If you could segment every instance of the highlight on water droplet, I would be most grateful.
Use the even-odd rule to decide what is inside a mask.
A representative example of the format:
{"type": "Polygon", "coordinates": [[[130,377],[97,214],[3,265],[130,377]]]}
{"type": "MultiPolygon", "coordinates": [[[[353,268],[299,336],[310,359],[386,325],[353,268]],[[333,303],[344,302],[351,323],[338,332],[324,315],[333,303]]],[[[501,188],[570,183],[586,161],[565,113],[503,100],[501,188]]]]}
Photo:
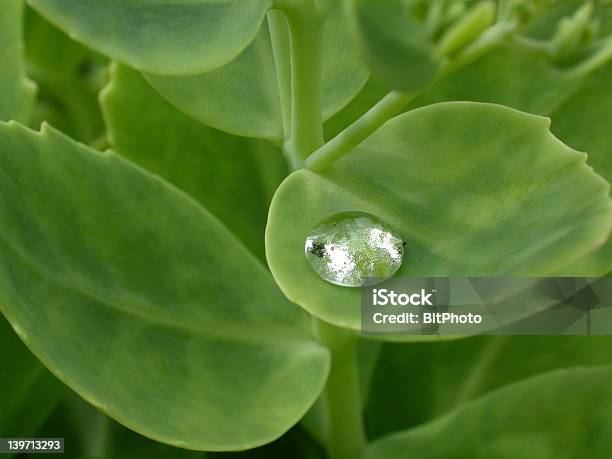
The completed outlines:
{"type": "Polygon", "coordinates": [[[322,279],[335,285],[351,287],[361,287],[374,278],[379,282],[391,277],[401,266],[404,254],[404,246],[401,237],[389,226],[373,215],[360,212],[342,212],[323,221],[310,231],[305,242],[305,255],[312,268],[322,279]]]}

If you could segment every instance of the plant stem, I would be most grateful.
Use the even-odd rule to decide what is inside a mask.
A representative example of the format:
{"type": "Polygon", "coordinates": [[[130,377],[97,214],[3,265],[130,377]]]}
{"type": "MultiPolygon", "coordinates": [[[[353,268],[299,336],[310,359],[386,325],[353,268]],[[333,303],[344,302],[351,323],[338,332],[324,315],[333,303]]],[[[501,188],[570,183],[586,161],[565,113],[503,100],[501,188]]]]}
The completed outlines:
{"type": "Polygon", "coordinates": [[[306,160],[305,165],[310,169],[316,171],[321,171],[326,169],[336,160],[350,151],[372,134],[388,120],[399,113],[419,93],[405,93],[397,91],[391,91],[373,107],[356,121],[339,134],[316,151],[306,160]]]}
{"type": "Polygon", "coordinates": [[[99,136],[99,137],[89,144],[89,147],[93,149],[102,151],[103,150],[107,149],[109,146],[108,139],[106,133],[103,134],[99,136]]]}
{"type": "Polygon", "coordinates": [[[301,167],[305,158],[324,143],[323,131],[321,78],[322,56],[322,35],[325,16],[318,8],[315,2],[305,2],[298,8],[286,8],[285,13],[288,21],[291,50],[291,80],[292,98],[290,138],[285,142],[284,149],[291,162],[294,169],[301,167]]]}
{"type": "MultiPolygon", "coordinates": [[[[392,90],[367,112],[347,128],[308,157],[304,166],[314,171],[323,171],[332,165],[335,161],[349,152],[371,135],[387,121],[398,114],[412,101],[420,94],[430,86],[406,93],[392,90]]],[[[454,58],[446,62],[440,69],[437,76],[431,81],[430,85],[442,79],[458,69],[471,62],[499,44],[504,39],[516,29],[516,22],[501,22],[491,26],[481,33],[479,37],[454,58]]]]}
{"type": "Polygon", "coordinates": [[[552,52],[551,46],[547,40],[535,39],[527,36],[523,36],[519,34],[515,34],[512,38],[511,42],[516,46],[526,51],[533,52],[546,57],[550,56],[552,52]]]}
{"type": "MultiPolygon", "coordinates": [[[[284,121],[290,118],[289,136],[285,125],[285,142],[283,148],[293,170],[302,167],[306,158],[324,144],[322,110],[321,71],[322,65],[322,40],[324,20],[333,2],[288,2],[277,2],[277,6],[286,16],[287,22],[282,24],[278,16],[269,16],[273,38],[278,52],[277,69],[283,71],[279,78],[280,92],[287,91],[287,86],[280,77],[287,74],[281,56],[287,53],[278,39],[283,27],[288,26],[290,41],[291,63],[291,117],[284,113],[284,121]]],[[[356,338],[352,332],[314,319],[316,331],[319,341],[330,350],[332,358],[331,370],[322,399],[329,427],[326,433],[326,446],[331,459],[358,459],[366,445],[362,419],[361,397],[356,356],[356,338]]]]}
{"type": "Polygon", "coordinates": [[[568,72],[568,76],[573,77],[580,77],[596,70],[609,61],[612,57],[612,37],[610,37],[601,43],[598,49],[589,57],[583,62],[568,72]]]}
{"type": "Polygon", "coordinates": [[[366,445],[366,440],[362,418],[362,411],[358,369],[356,355],[357,339],[353,331],[337,327],[316,319],[316,333],[320,342],[330,350],[332,361],[330,372],[323,396],[323,400],[326,407],[329,423],[326,446],[330,459],[356,459],[360,457],[366,445]]]}
{"type": "Polygon", "coordinates": [[[267,14],[268,25],[272,44],[273,54],[278,82],[284,136],[284,140],[288,139],[290,135],[291,123],[291,55],[287,22],[284,13],[278,10],[270,10],[267,14]]]}

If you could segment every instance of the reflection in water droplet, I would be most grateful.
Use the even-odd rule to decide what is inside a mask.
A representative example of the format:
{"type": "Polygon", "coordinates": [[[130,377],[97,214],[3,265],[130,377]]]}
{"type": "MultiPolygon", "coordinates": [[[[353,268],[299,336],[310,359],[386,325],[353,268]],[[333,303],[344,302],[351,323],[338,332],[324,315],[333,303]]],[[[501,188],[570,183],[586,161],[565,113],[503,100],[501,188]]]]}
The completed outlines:
{"type": "Polygon", "coordinates": [[[345,212],[333,216],[323,221],[310,232],[305,243],[305,251],[306,257],[314,270],[319,276],[330,283],[342,286],[359,287],[365,284],[368,278],[376,278],[382,280],[389,278],[398,270],[402,263],[404,252],[402,240],[396,232],[387,225],[372,215],[356,212],[345,212]]]}

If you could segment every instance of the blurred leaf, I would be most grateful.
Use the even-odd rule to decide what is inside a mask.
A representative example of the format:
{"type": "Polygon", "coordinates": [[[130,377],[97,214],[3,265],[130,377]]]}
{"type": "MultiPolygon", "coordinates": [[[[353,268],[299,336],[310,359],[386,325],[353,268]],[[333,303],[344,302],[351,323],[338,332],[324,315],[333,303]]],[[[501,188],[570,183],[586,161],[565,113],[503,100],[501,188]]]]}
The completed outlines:
{"type": "Polygon", "coordinates": [[[395,431],[419,425],[448,413],[477,398],[501,387],[544,372],[578,366],[610,365],[612,361],[609,350],[612,345],[612,337],[596,336],[479,336],[460,340],[431,343],[416,343],[409,345],[385,343],[373,378],[369,401],[366,408],[368,431],[372,439],[395,431]]]}
{"type": "Polygon", "coordinates": [[[204,126],[176,109],[156,92],[150,86],[139,73],[117,63],[111,70],[110,83],[100,97],[112,147],[119,153],[149,170],[163,177],[195,198],[214,214],[257,255],[264,261],[264,234],[269,203],[275,190],[286,175],[286,164],[279,150],[267,142],[231,136],[204,126]]]}
{"type": "MultiPolygon", "coordinates": [[[[86,458],[97,459],[200,459],[205,457],[206,453],[193,451],[177,448],[154,441],[133,432],[119,424],[90,405],[71,391],[67,391],[52,415],[36,434],[39,437],[61,437],[65,439],[65,447],[62,459],[82,459],[86,458]]],[[[40,457],[32,453],[32,457],[40,457]]]]}
{"type": "Polygon", "coordinates": [[[28,121],[36,91],[35,85],[26,77],[24,62],[22,33],[24,4],[22,0],[4,0],[2,7],[2,13],[0,17],[0,64],[0,121],[16,120],[22,122],[28,121]]]}
{"type": "Polygon", "coordinates": [[[27,437],[32,436],[54,408],[65,387],[43,367],[19,339],[4,318],[0,316],[0,369],[0,388],[0,437],[27,437]]]}
{"type": "Polygon", "coordinates": [[[45,126],[40,134],[13,123],[0,125],[0,225],[2,229],[0,267],[0,308],[12,325],[22,331],[20,337],[47,366],[82,397],[133,430],[172,445],[206,450],[247,449],[276,439],[299,420],[320,393],[328,370],[328,352],[311,340],[307,316],[284,298],[265,269],[214,217],[181,192],[111,152],[97,153],[45,126]]]}
{"type": "Polygon", "coordinates": [[[108,425],[106,434],[108,438],[104,452],[103,459],[199,459],[210,456],[205,453],[187,450],[166,445],[149,439],[133,432],[110,419],[106,418],[108,425]]]}
{"type": "MultiPolygon", "coordinates": [[[[205,74],[179,77],[169,77],[146,73],[146,78],[165,97],[179,108],[200,121],[213,127],[238,135],[262,138],[281,144],[283,139],[283,127],[277,74],[268,24],[264,24],[256,40],[235,60],[226,66],[205,74]]],[[[338,6],[334,8],[325,22],[323,34],[322,68],[323,115],[326,120],[344,107],[360,90],[367,80],[368,72],[359,58],[359,53],[350,33],[348,16],[342,2],[338,2],[338,6]]],[[[284,17],[277,17],[276,40],[288,50],[289,38],[284,17]]]]}
{"type": "Polygon", "coordinates": [[[326,456],[321,447],[316,444],[306,433],[305,431],[298,427],[294,427],[283,436],[274,442],[255,449],[239,452],[215,453],[207,453],[206,459],[308,459],[325,459],[326,456]]]}
{"type": "Polygon", "coordinates": [[[29,124],[37,128],[45,120],[66,134],[83,142],[90,143],[102,135],[104,131],[103,123],[98,103],[98,93],[103,83],[106,59],[70,39],[69,37],[49,23],[29,7],[26,11],[25,39],[28,73],[38,84],[39,92],[33,118],[29,124]]]}
{"type": "Polygon", "coordinates": [[[409,91],[422,88],[434,78],[440,65],[435,58],[433,44],[430,40],[428,28],[412,18],[408,6],[408,2],[401,0],[352,0],[355,19],[364,53],[374,78],[395,89],[409,91]]]}
{"type": "Polygon", "coordinates": [[[592,459],[603,459],[608,457],[612,443],[612,393],[609,389],[612,369],[602,368],[565,370],[549,373],[508,386],[460,408],[439,419],[418,428],[390,435],[371,444],[364,454],[365,459],[400,459],[404,458],[439,459],[469,458],[474,459],[536,458],[541,459],[573,459],[587,455],[592,459]]]}
{"type": "MultiPolygon", "coordinates": [[[[43,425],[36,432],[37,437],[46,438],[64,438],[64,452],[61,459],[82,459],[86,456],[93,458],[101,459],[105,440],[105,433],[107,429],[107,423],[112,421],[78,397],[71,391],[66,389],[54,410],[43,425]]],[[[33,452],[25,457],[41,457],[33,452]]]]}
{"type": "Polygon", "coordinates": [[[267,11],[272,4],[272,0],[227,1],[209,0],[179,1],[157,0],[78,0],[29,0],[29,4],[73,38],[108,56],[145,71],[171,75],[193,74],[208,71],[227,63],[236,57],[256,36],[267,11]]]}
{"type": "Polygon", "coordinates": [[[359,370],[360,387],[363,404],[365,404],[368,398],[373,378],[383,346],[381,342],[368,339],[360,339],[358,342],[358,347],[357,358],[359,370]]]}
{"type": "MultiPolygon", "coordinates": [[[[317,317],[342,327],[360,329],[360,290],[336,286],[322,280],[312,269],[304,256],[304,242],[309,231],[323,220],[340,212],[355,211],[373,214],[396,230],[406,244],[404,261],[397,276],[488,275],[549,275],[583,256],[605,241],[612,225],[612,203],[608,195],[609,185],[584,164],[585,156],[570,149],[555,138],[548,130],[548,120],[497,105],[456,102],[430,106],[404,114],[391,120],[354,150],[319,175],[305,169],[294,172],[281,185],[272,202],[266,234],[266,252],[273,275],[287,297],[317,317]]],[[[403,336],[396,339],[421,340],[436,338],[425,336],[403,336]]]]}
{"type": "Polygon", "coordinates": [[[68,459],[199,459],[207,458],[224,459],[288,459],[323,459],[324,455],[321,449],[298,427],[293,428],[280,438],[266,445],[246,451],[222,453],[206,453],[177,448],[151,440],[129,430],[103,414],[72,393],[68,393],[45,426],[38,432],[39,436],[66,437],[66,446],[64,456],[68,459]]]}

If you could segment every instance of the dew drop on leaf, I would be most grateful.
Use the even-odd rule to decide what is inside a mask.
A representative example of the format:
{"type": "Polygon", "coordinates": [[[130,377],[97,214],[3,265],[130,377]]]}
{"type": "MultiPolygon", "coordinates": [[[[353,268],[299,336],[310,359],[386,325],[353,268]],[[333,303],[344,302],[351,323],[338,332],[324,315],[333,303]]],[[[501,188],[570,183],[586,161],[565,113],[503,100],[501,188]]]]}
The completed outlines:
{"type": "Polygon", "coordinates": [[[402,239],[391,227],[372,215],[358,212],[343,212],[324,220],[309,233],[305,242],[305,255],[312,268],[322,279],[335,285],[351,287],[359,287],[368,283],[380,282],[392,276],[401,266],[404,254],[404,247],[402,239]]]}

